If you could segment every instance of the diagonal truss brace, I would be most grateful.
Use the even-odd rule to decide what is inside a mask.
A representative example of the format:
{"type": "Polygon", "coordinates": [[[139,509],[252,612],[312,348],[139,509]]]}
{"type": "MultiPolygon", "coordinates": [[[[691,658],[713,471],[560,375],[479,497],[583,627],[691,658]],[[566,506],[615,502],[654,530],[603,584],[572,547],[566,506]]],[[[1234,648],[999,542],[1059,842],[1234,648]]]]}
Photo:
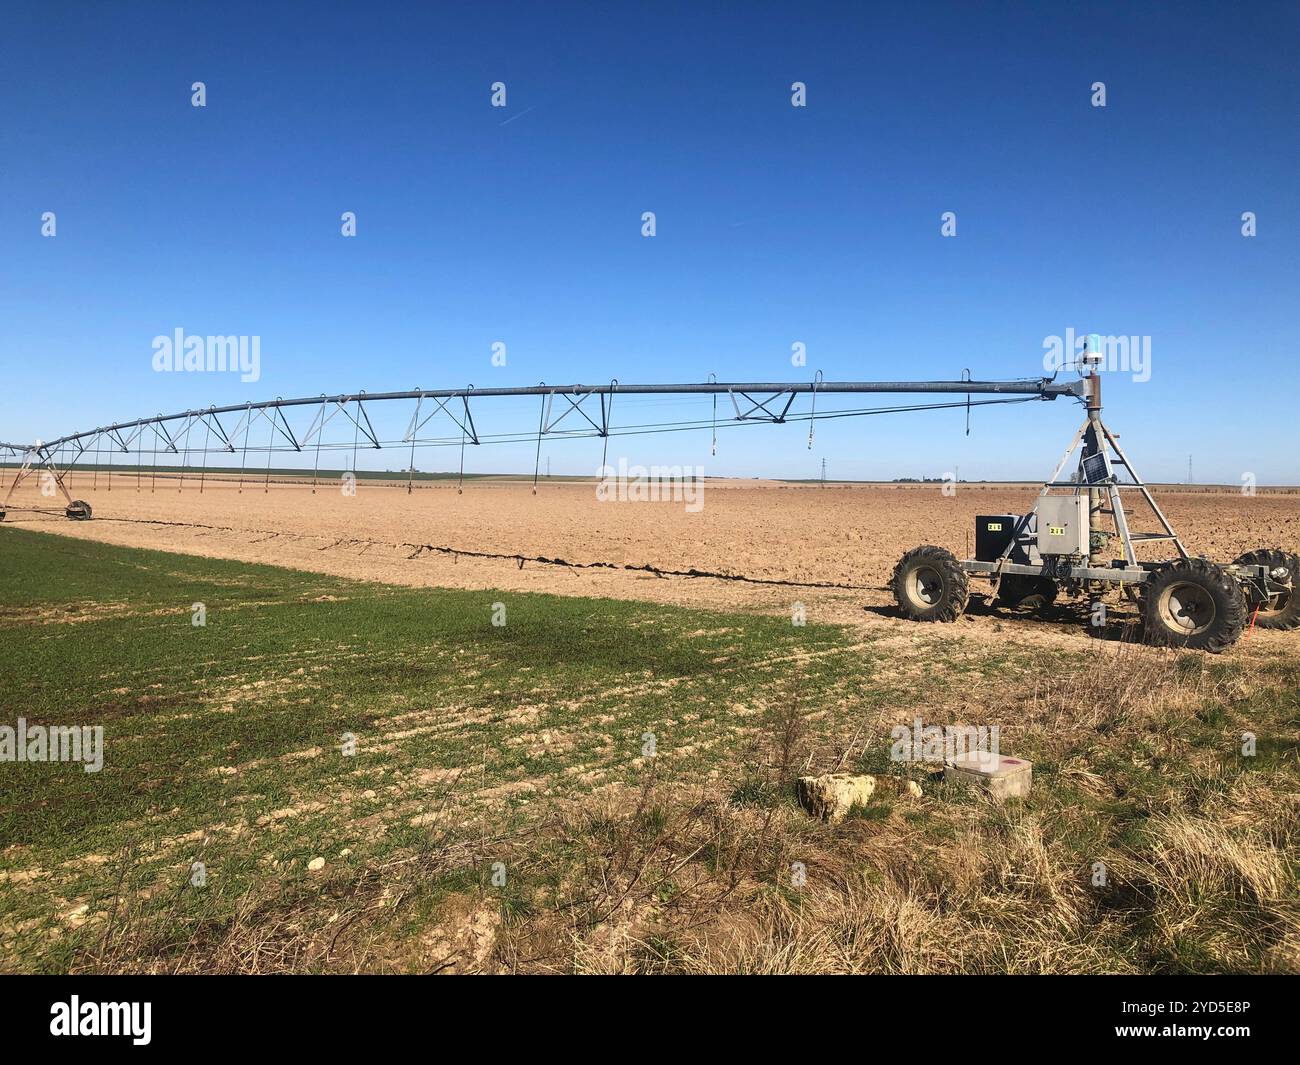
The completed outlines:
{"type": "Polygon", "coordinates": [[[607,437],[609,433],[609,410],[605,402],[605,394],[593,389],[573,394],[552,392],[548,396],[542,434],[550,433],[565,418],[576,411],[600,437],[607,437]],[[600,399],[600,422],[594,421],[583,406],[584,401],[594,395],[600,399]],[[569,405],[556,418],[551,418],[552,403],[557,394],[569,405]]]}
{"type": "MultiPolygon", "coordinates": [[[[74,501],[64,481],[62,473],[55,462],[49,449],[45,446],[33,447],[25,449],[23,460],[0,506],[0,511],[7,507],[15,491],[32,475],[38,470],[42,470],[51,478],[52,482],[62,494],[70,506],[74,501]]],[[[43,487],[42,494],[47,494],[43,487]]]]}
{"type": "Polygon", "coordinates": [[[735,421],[761,421],[782,424],[795,400],[796,393],[792,390],[775,392],[766,399],[756,399],[745,391],[728,390],[735,412],[735,421]],[[782,397],[786,397],[785,405],[778,413],[767,405],[777,403],[782,397]],[[737,398],[738,393],[750,406],[742,413],[737,398]],[[761,414],[755,413],[761,410],[761,414]]]}
{"type": "Polygon", "coordinates": [[[418,393],[415,411],[402,439],[403,443],[417,441],[419,431],[440,413],[445,413],[448,418],[461,432],[466,442],[478,445],[480,441],[475,428],[469,403],[469,395],[465,394],[459,397],[462,401],[463,413],[459,419],[449,407],[451,400],[458,397],[450,395],[438,399],[433,410],[421,420],[420,415],[424,395],[418,393]]]}
{"type": "Polygon", "coordinates": [[[352,423],[360,433],[364,434],[374,449],[383,449],[368,415],[365,410],[362,395],[354,397],[347,397],[341,400],[336,400],[338,408],[352,423]],[[359,417],[354,417],[347,407],[348,402],[356,402],[359,417]]]}

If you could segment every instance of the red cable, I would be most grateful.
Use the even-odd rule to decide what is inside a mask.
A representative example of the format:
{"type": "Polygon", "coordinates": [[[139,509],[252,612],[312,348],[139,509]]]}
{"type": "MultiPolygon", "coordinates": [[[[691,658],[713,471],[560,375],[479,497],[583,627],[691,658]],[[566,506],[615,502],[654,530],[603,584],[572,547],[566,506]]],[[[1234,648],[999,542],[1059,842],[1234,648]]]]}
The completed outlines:
{"type": "Polygon", "coordinates": [[[1262,603],[1257,605],[1252,615],[1251,622],[1245,638],[1249,639],[1255,626],[1255,622],[1262,603]]]}

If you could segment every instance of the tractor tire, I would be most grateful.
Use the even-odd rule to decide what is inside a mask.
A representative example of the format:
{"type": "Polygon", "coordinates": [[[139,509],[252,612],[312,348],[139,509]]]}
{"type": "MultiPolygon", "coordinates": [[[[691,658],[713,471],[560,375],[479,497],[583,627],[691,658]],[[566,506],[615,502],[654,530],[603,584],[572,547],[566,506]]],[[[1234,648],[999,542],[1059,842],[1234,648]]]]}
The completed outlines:
{"type": "Polygon", "coordinates": [[[65,509],[65,514],[68,519],[75,520],[90,520],[92,516],[91,506],[87,502],[80,500],[73,500],[65,509]]]}
{"type": "Polygon", "coordinates": [[[1295,587],[1300,575],[1300,556],[1277,549],[1259,549],[1242,555],[1235,560],[1235,564],[1258,565],[1267,566],[1270,570],[1285,569],[1289,573],[1279,582],[1290,585],[1290,590],[1279,595],[1270,596],[1266,601],[1258,604],[1258,611],[1255,615],[1256,604],[1252,598],[1247,608],[1255,617],[1255,623],[1258,627],[1268,629],[1300,629],[1300,595],[1295,594],[1295,587]]]}
{"type": "Polygon", "coordinates": [[[965,610],[969,596],[969,581],[954,555],[942,548],[931,545],[925,545],[913,549],[903,556],[893,571],[891,583],[895,598],[902,613],[911,620],[926,622],[955,622],[965,610]]]}
{"type": "Polygon", "coordinates": [[[1157,645],[1180,647],[1219,653],[1237,641],[1247,622],[1246,601],[1236,581],[1221,567],[1204,559],[1192,558],[1164,564],[1155,569],[1146,584],[1143,605],[1144,634],[1146,642],[1157,645]]]}
{"type": "Polygon", "coordinates": [[[1048,578],[1024,576],[1017,574],[1008,574],[1001,577],[999,582],[995,605],[1012,609],[1024,607],[1030,609],[1042,609],[1051,605],[1057,596],[1058,590],[1056,583],[1048,578]]]}

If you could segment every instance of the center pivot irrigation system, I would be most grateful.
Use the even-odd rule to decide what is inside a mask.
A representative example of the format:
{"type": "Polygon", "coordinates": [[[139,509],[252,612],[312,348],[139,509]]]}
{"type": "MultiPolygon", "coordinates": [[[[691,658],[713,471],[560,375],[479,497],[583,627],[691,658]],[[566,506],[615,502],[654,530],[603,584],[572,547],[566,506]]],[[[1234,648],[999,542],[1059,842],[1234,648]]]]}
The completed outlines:
{"type": "Polygon", "coordinates": [[[410,448],[407,490],[412,489],[416,448],[459,446],[462,483],[466,446],[536,441],[535,492],[543,439],[604,438],[603,472],[609,437],[712,428],[716,454],[719,396],[730,400],[733,415],[724,414],[721,425],[808,423],[810,448],[817,420],[951,408],[970,410],[976,406],[1073,398],[1084,404],[1087,416],[1028,513],[977,517],[976,558],[960,560],[944,548],[925,544],[906,553],[893,572],[892,587],[902,614],[917,621],[955,621],[968,606],[971,577],[989,580],[995,601],[1015,607],[1047,607],[1061,591],[1095,601],[1115,590],[1139,606],[1147,641],[1219,652],[1237,640],[1249,620],[1265,628],[1300,628],[1300,597],[1293,594],[1300,558],[1279,549],[1254,550],[1225,565],[1190,555],[1101,417],[1100,344],[1090,337],[1075,380],[1058,382],[1056,376],[1002,381],[961,380],[872,382],[780,382],[577,385],[431,390],[307,397],[216,407],[119,423],[30,445],[0,444],[17,469],[0,510],[45,510],[10,505],[15,492],[29,477],[39,477],[44,495],[63,494],[68,519],[90,520],[90,504],[73,498],[66,481],[77,464],[91,455],[95,488],[102,471],[111,492],[114,454],[135,454],[137,490],[144,475],[143,455],[151,451],[150,477],[156,481],[159,456],[175,455],[181,466],[166,469],[182,489],[187,476],[204,489],[210,454],[240,455],[239,485],[259,474],[248,466],[248,453],[266,453],[265,484],[269,488],[274,454],[314,455],[313,491],[320,474],[320,454],[350,449],[354,473],[358,449],[410,448]],[[707,420],[611,425],[615,397],[712,395],[712,415],[707,420]],[[486,434],[477,429],[471,406],[489,398],[539,397],[537,431],[486,434]],[[962,400],[817,411],[818,397],[867,394],[960,395],[962,400]],[[415,404],[406,431],[398,438],[377,433],[371,411],[403,402],[415,404]],[[1122,494],[1137,490],[1160,526],[1156,532],[1131,532],[1122,494]],[[1155,543],[1170,545],[1176,553],[1154,561],[1137,559],[1136,548],[1155,543]],[[439,415],[454,436],[421,435],[439,415]],[[1059,479],[1077,451],[1079,460],[1069,480],[1059,479]],[[344,439],[326,439],[330,425],[342,426],[344,439]],[[311,422],[296,433],[291,422],[308,414],[311,422]],[[807,412],[792,409],[801,396],[810,397],[807,412]],[[1123,558],[1111,557],[1116,539],[1123,558]]]}

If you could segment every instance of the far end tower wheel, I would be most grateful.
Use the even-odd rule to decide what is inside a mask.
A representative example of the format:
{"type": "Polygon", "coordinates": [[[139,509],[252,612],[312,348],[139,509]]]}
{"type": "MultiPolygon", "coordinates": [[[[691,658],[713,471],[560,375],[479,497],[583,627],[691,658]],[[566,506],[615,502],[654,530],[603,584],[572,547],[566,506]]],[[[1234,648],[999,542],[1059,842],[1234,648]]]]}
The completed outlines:
{"type": "Polygon", "coordinates": [[[65,507],[65,513],[66,517],[72,520],[90,520],[92,516],[92,510],[90,504],[81,500],[74,500],[65,507]]]}
{"type": "Polygon", "coordinates": [[[969,598],[969,581],[954,555],[942,548],[931,545],[925,545],[913,549],[903,556],[894,569],[891,584],[895,598],[903,614],[912,620],[930,622],[953,622],[964,612],[969,598]]]}
{"type": "Polygon", "coordinates": [[[1162,645],[1191,648],[1219,653],[1239,639],[1247,620],[1246,602],[1235,580],[1221,567],[1204,559],[1191,558],[1168,563],[1156,569],[1147,583],[1143,604],[1145,635],[1147,642],[1162,645]]]}
{"type": "Polygon", "coordinates": [[[1300,628],[1300,597],[1295,591],[1297,582],[1300,578],[1300,559],[1294,554],[1276,549],[1260,549],[1243,554],[1235,560],[1236,564],[1264,566],[1268,568],[1272,584],[1285,586],[1285,590],[1271,592],[1266,599],[1260,600],[1257,592],[1252,587],[1249,608],[1255,618],[1255,624],[1261,628],[1276,629],[1291,629],[1300,628]]]}

